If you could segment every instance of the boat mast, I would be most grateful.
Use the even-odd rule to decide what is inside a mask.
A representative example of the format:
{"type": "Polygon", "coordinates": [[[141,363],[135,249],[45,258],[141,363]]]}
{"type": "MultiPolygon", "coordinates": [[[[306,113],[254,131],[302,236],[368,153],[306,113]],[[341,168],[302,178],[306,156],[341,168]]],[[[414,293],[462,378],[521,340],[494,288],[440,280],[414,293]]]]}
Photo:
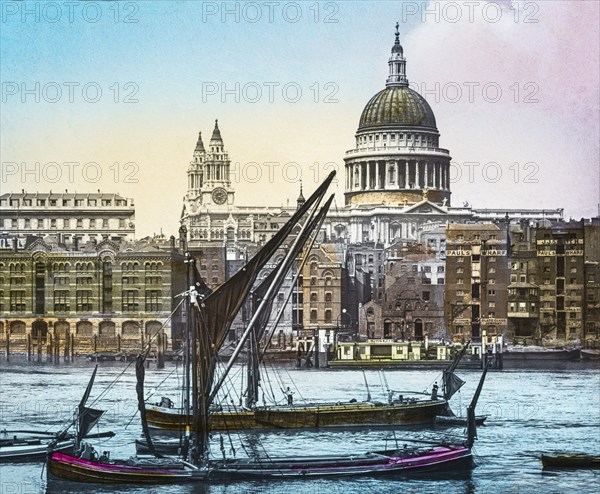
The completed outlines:
{"type": "Polygon", "coordinates": [[[310,217],[303,224],[301,230],[296,237],[292,246],[288,251],[280,266],[273,282],[267,290],[259,304],[250,321],[227,364],[224,370],[209,396],[209,401],[212,401],[223,384],[229,373],[242,348],[245,344],[250,334],[266,306],[275,288],[279,286],[282,276],[284,276],[287,269],[290,258],[295,258],[297,244],[303,239],[305,230],[313,223],[312,220],[320,203],[322,196],[315,201],[313,210],[310,217]]]}
{"type": "MultiPolygon", "coordinates": [[[[258,351],[257,332],[254,326],[248,340],[247,384],[246,393],[246,399],[245,406],[250,409],[254,407],[259,400],[258,389],[260,378],[259,372],[258,351]]],[[[248,298],[247,304],[249,307],[249,313],[253,312],[254,292],[251,292],[248,298]]]]}

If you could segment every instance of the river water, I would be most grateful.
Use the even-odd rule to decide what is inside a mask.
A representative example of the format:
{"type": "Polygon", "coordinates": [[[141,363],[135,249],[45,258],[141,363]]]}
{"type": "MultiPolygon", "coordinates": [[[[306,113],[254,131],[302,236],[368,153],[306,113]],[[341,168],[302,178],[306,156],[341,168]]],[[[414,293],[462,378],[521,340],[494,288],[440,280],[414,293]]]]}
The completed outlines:
{"type": "MultiPolygon", "coordinates": [[[[539,455],[543,452],[563,451],[600,453],[600,373],[598,368],[573,363],[568,370],[507,370],[488,373],[476,413],[489,415],[486,425],[479,428],[474,453],[477,465],[470,474],[416,477],[398,477],[296,481],[219,483],[138,488],[75,484],[56,481],[47,482],[42,463],[0,464],[0,494],[49,492],[138,493],[142,492],[228,494],[239,493],[284,494],[351,493],[533,493],[598,493],[600,484],[600,470],[542,471],[539,455]]],[[[0,359],[0,428],[58,430],[62,424],[70,420],[95,365],[82,359],[67,363],[28,362],[23,356],[0,359]]],[[[411,439],[432,440],[464,437],[463,427],[400,427],[350,429],[237,433],[224,439],[228,456],[234,447],[239,457],[253,450],[272,455],[355,452],[382,449],[411,439]]],[[[269,370],[269,379],[262,379],[267,396],[272,388],[277,399],[283,401],[282,387],[291,386],[296,401],[366,399],[365,376],[373,400],[386,401],[385,378],[391,389],[421,391],[442,379],[438,370],[390,370],[385,372],[352,370],[297,369],[291,364],[280,364],[269,370]]],[[[107,410],[97,431],[112,430],[118,434],[113,438],[94,441],[97,451],[110,450],[112,457],[127,458],[136,452],[132,441],[142,435],[136,411],[134,366],[119,362],[100,363],[94,388],[88,404],[107,410]]],[[[164,369],[156,369],[153,363],[146,373],[146,393],[158,401],[163,394],[177,401],[181,369],[174,363],[168,363],[164,369]]],[[[451,401],[456,414],[464,410],[476,387],[481,372],[460,369],[459,374],[467,383],[451,401]]],[[[231,385],[229,400],[241,387],[241,366],[233,370],[237,380],[231,385]]]]}

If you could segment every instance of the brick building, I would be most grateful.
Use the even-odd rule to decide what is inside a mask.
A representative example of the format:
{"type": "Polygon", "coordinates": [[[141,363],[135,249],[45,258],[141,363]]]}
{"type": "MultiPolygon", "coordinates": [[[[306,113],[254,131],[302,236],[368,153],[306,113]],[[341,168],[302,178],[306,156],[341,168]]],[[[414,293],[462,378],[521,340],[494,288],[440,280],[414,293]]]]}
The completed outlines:
{"type": "Polygon", "coordinates": [[[33,238],[16,244],[16,248],[0,250],[0,334],[5,345],[8,337],[12,351],[30,351],[32,347],[43,346],[69,353],[84,353],[92,351],[139,351],[150,337],[160,333],[166,336],[161,344],[168,348],[182,333],[181,309],[175,310],[179,300],[173,296],[185,290],[186,278],[183,256],[175,246],[175,239],[146,239],[135,242],[116,242],[108,240],[83,243],[64,243],[56,235],[33,238]]]}
{"type": "Polygon", "coordinates": [[[451,224],[446,229],[446,274],[445,297],[445,315],[450,335],[454,341],[461,342],[471,340],[475,342],[480,341],[483,334],[487,335],[489,342],[496,336],[505,334],[507,326],[507,289],[509,283],[507,253],[507,237],[504,225],[484,224],[451,224]]]}

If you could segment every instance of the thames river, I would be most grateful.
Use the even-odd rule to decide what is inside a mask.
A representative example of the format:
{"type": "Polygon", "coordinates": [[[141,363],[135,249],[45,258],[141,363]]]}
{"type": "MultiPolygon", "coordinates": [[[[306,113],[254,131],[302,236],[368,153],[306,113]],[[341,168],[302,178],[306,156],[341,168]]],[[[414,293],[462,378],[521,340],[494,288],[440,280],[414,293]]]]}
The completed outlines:
{"type": "MultiPolygon", "coordinates": [[[[13,463],[0,465],[0,493],[74,492],[107,493],[115,492],[208,493],[314,494],[321,493],[448,493],[597,493],[600,485],[600,470],[542,471],[540,453],[558,451],[600,453],[600,373],[597,368],[575,363],[565,370],[509,370],[488,372],[476,413],[489,415],[486,425],[479,428],[474,453],[477,466],[468,474],[445,474],[441,477],[423,476],[295,481],[218,483],[137,488],[75,484],[53,481],[47,483],[43,463],[13,463]]],[[[0,428],[9,430],[30,429],[57,431],[63,423],[71,419],[95,364],[82,359],[67,363],[29,362],[23,356],[0,360],[0,428]]],[[[355,452],[382,449],[413,440],[459,439],[464,436],[463,427],[399,427],[349,429],[236,433],[224,438],[226,454],[243,456],[254,451],[271,455],[355,452]]],[[[365,376],[373,400],[386,401],[385,381],[395,391],[422,391],[441,379],[440,370],[390,370],[385,372],[352,370],[297,369],[291,364],[279,364],[270,368],[261,385],[267,396],[272,389],[277,399],[283,401],[282,389],[290,385],[296,403],[304,401],[366,399],[365,376]]],[[[134,366],[119,362],[101,363],[89,404],[107,410],[97,431],[111,430],[117,433],[113,438],[93,441],[98,451],[110,450],[112,457],[127,458],[135,453],[133,441],[142,434],[136,411],[134,366]]],[[[168,362],[165,368],[159,370],[152,363],[146,374],[146,394],[157,402],[163,394],[177,400],[182,368],[168,362]]],[[[463,412],[476,387],[480,371],[458,370],[466,385],[451,401],[455,413],[463,412]]],[[[242,385],[240,367],[233,369],[237,380],[230,388],[230,398],[237,395],[242,385]]],[[[220,444],[217,433],[214,443],[220,444]]]]}

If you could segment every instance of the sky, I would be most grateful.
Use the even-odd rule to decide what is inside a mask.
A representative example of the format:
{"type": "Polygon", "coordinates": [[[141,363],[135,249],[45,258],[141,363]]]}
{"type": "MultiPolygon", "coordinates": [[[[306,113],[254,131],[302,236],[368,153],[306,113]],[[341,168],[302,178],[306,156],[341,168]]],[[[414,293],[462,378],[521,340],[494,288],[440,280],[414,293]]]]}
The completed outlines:
{"type": "Polygon", "coordinates": [[[343,157],[352,148],[360,115],[368,100],[384,87],[397,20],[411,87],[421,93],[433,107],[441,137],[439,146],[451,150],[452,206],[468,203],[475,208],[564,208],[566,219],[597,216],[600,200],[599,112],[600,1],[547,1],[261,2],[139,1],[17,2],[1,0],[0,77],[2,87],[0,192],[40,191],[117,192],[136,201],[136,236],[176,233],[187,185],[186,172],[200,130],[207,145],[216,119],[231,159],[237,206],[279,206],[296,201],[301,180],[306,193],[311,192],[332,168],[340,169],[335,208],[343,205],[343,157]]]}

